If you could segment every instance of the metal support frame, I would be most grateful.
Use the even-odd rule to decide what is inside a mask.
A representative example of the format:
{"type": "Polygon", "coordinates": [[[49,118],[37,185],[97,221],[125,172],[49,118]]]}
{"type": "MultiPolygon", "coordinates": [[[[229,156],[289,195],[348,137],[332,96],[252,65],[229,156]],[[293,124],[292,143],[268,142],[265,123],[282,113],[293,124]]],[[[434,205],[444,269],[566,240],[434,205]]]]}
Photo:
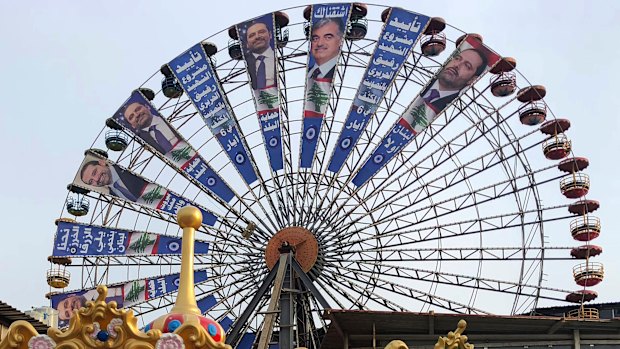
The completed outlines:
{"type": "Polygon", "coordinates": [[[303,292],[302,285],[308,290],[325,309],[331,308],[328,303],[295,259],[293,250],[283,248],[279,259],[274,267],[263,281],[259,289],[250,302],[247,307],[234,324],[226,340],[227,344],[234,345],[241,339],[244,326],[250,317],[255,311],[261,299],[267,294],[267,290],[272,286],[272,291],[268,308],[265,315],[258,343],[258,349],[268,349],[277,318],[279,314],[279,348],[284,349],[293,349],[295,340],[295,329],[294,312],[297,300],[295,293],[303,292]],[[296,283],[297,277],[301,283],[298,287],[296,283]]]}

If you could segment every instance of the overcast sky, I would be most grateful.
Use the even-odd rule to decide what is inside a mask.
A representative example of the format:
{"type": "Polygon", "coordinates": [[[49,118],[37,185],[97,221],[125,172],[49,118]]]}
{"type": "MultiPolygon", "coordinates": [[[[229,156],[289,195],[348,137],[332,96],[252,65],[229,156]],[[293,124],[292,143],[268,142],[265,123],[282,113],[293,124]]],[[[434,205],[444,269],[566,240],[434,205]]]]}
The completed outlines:
{"type": "MultiPolygon", "coordinates": [[[[43,294],[49,291],[44,274],[49,267],[46,259],[51,253],[55,219],[60,216],[66,195],[66,186],[72,179],[86,149],[93,143],[108,116],[126,99],[130,92],[158,70],[160,66],[205,37],[249,18],[283,8],[307,4],[300,1],[198,1],[194,2],[148,1],[94,1],[0,1],[0,62],[2,81],[0,85],[0,148],[4,149],[2,161],[0,216],[2,220],[0,254],[1,300],[23,310],[48,303],[43,294]]],[[[592,188],[588,197],[600,200],[602,207],[597,213],[603,223],[603,233],[595,243],[604,247],[605,251],[597,260],[606,264],[606,280],[597,289],[600,295],[598,301],[618,301],[620,266],[612,251],[620,246],[619,163],[618,159],[620,126],[617,104],[620,48],[616,41],[620,30],[620,1],[466,1],[435,1],[393,1],[385,3],[433,16],[441,16],[449,23],[465,31],[483,34],[488,45],[501,54],[517,58],[519,70],[533,83],[546,85],[548,93],[546,100],[556,115],[570,119],[573,125],[568,134],[573,141],[575,155],[589,157],[592,188]]],[[[546,270],[547,273],[567,273],[565,289],[578,289],[571,281],[570,270],[546,270]]]]}

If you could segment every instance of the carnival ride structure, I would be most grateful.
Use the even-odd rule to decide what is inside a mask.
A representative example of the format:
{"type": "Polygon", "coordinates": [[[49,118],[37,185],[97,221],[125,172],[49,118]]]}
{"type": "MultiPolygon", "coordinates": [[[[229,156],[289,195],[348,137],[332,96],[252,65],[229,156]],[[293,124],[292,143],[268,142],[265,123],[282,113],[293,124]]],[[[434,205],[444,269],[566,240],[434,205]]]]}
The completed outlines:
{"type": "Polygon", "coordinates": [[[425,311],[429,310],[476,314],[525,314],[542,304],[570,301],[580,305],[575,317],[588,315],[583,304],[597,297],[592,287],[604,279],[603,265],[592,261],[603,249],[589,242],[601,234],[600,220],[592,214],[600,204],[586,196],[591,184],[587,174],[588,158],[575,155],[567,133],[571,122],[555,116],[544,100],[547,88],[530,82],[516,69],[517,59],[495,53],[479,34],[465,33],[443,20],[403,9],[353,3],[313,5],[277,11],[234,25],[200,42],[163,65],[116,110],[101,118],[104,128],[87,151],[69,190],[57,228],[47,277],[52,305],[70,315],[70,310],[97,296],[96,285],[107,284],[108,299],[133,310],[145,326],[171,306],[179,285],[182,238],[174,222],[178,208],[194,204],[203,216],[194,247],[194,280],[199,309],[215,318],[227,333],[227,343],[242,348],[279,342],[281,346],[318,348],[327,323],[320,313],[327,308],[425,311]],[[581,262],[572,269],[577,291],[561,287],[576,259],[581,262]],[[566,277],[545,281],[545,269],[567,269],[566,277]]]}

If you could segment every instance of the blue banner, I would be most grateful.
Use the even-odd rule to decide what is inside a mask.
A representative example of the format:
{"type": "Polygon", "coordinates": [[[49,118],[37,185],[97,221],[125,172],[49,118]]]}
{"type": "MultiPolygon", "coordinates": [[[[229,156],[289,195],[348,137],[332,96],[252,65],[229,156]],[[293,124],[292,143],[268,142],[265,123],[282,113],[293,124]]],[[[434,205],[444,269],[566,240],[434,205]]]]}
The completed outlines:
{"type": "Polygon", "coordinates": [[[430,18],[426,16],[398,8],[392,8],[381,33],[376,47],[368,65],[362,81],[337,142],[328,169],[333,172],[339,171],[357,142],[368,121],[375,113],[384,96],[386,91],[392,84],[422,32],[423,32],[430,18]]]}
{"type": "MultiPolygon", "coordinates": [[[[71,257],[104,255],[109,256],[154,255],[180,255],[182,242],[180,238],[173,237],[151,233],[131,231],[106,227],[70,222],[59,221],[54,243],[53,256],[67,256],[71,257]]],[[[209,247],[208,242],[195,241],[195,254],[207,254],[209,247]]]]}
{"type": "MultiPolygon", "coordinates": [[[[136,280],[121,284],[109,285],[106,300],[107,302],[116,301],[119,308],[128,307],[147,300],[157,298],[178,290],[180,277],[180,273],[175,273],[151,278],[136,280]]],[[[96,300],[98,296],[97,289],[84,289],[81,290],[59,293],[51,295],[52,308],[56,309],[59,313],[59,329],[68,326],[71,315],[81,307],[85,306],[86,302],[96,300]]],[[[207,280],[207,274],[206,270],[196,270],[194,273],[194,283],[200,283],[207,280]]]]}
{"type": "Polygon", "coordinates": [[[306,82],[301,143],[300,168],[311,168],[315,154],[323,122],[331,94],[333,79],[337,66],[345,34],[351,8],[351,3],[347,4],[330,4],[312,5],[312,9],[308,61],[306,76],[306,82]]]}
{"type": "Polygon", "coordinates": [[[187,51],[171,61],[169,65],[171,69],[189,97],[202,116],[205,122],[247,184],[250,184],[257,180],[257,175],[242,138],[239,132],[236,121],[213,69],[210,61],[200,43],[194,46],[187,51]]]}
{"type": "Polygon", "coordinates": [[[92,152],[88,151],[72,184],[78,187],[118,198],[175,215],[180,208],[189,205],[195,206],[203,213],[203,223],[212,226],[216,223],[217,217],[211,212],[160,185],[153,183],[114,163],[92,152]]]}
{"type": "Polygon", "coordinates": [[[358,187],[362,185],[379,171],[396,155],[418,134],[427,128],[447,107],[484,74],[499,61],[500,57],[473,36],[468,36],[460,44],[448,59],[441,69],[422,91],[410,104],[399,119],[366,161],[352,181],[358,187]]]}
{"type": "Polygon", "coordinates": [[[275,171],[283,169],[283,161],[281,139],[279,96],[274,40],[274,14],[269,14],[240,24],[236,26],[246,66],[250,79],[250,85],[252,89],[260,126],[271,167],[275,171]]]}
{"type": "Polygon", "coordinates": [[[137,89],[114,115],[113,119],[124,128],[124,131],[139,138],[163,155],[177,167],[182,169],[215,195],[226,202],[230,201],[234,195],[233,191],[196,151],[179,133],[137,89]]]}
{"type": "Polygon", "coordinates": [[[230,327],[232,326],[233,322],[234,321],[227,316],[220,320],[219,323],[221,325],[225,332],[227,332],[230,327]]]}

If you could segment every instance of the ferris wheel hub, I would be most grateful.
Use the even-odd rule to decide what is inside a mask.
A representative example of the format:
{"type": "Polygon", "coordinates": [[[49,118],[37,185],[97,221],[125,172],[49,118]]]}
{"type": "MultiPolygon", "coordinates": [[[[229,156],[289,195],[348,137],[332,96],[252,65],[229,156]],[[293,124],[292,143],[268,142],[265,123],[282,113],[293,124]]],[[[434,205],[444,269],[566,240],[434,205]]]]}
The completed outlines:
{"type": "Polygon", "coordinates": [[[319,245],[317,239],[311,231],[302,227],[295,226],[285,228],[277,232],[269,241],[265,250],[265,259],[267,266],[270,270],[274,267],[281,253],[286,253],[293,250],[296,260],[302,268],[304,272],[308,273],[316,263],[319,252],[319,245]]]}

